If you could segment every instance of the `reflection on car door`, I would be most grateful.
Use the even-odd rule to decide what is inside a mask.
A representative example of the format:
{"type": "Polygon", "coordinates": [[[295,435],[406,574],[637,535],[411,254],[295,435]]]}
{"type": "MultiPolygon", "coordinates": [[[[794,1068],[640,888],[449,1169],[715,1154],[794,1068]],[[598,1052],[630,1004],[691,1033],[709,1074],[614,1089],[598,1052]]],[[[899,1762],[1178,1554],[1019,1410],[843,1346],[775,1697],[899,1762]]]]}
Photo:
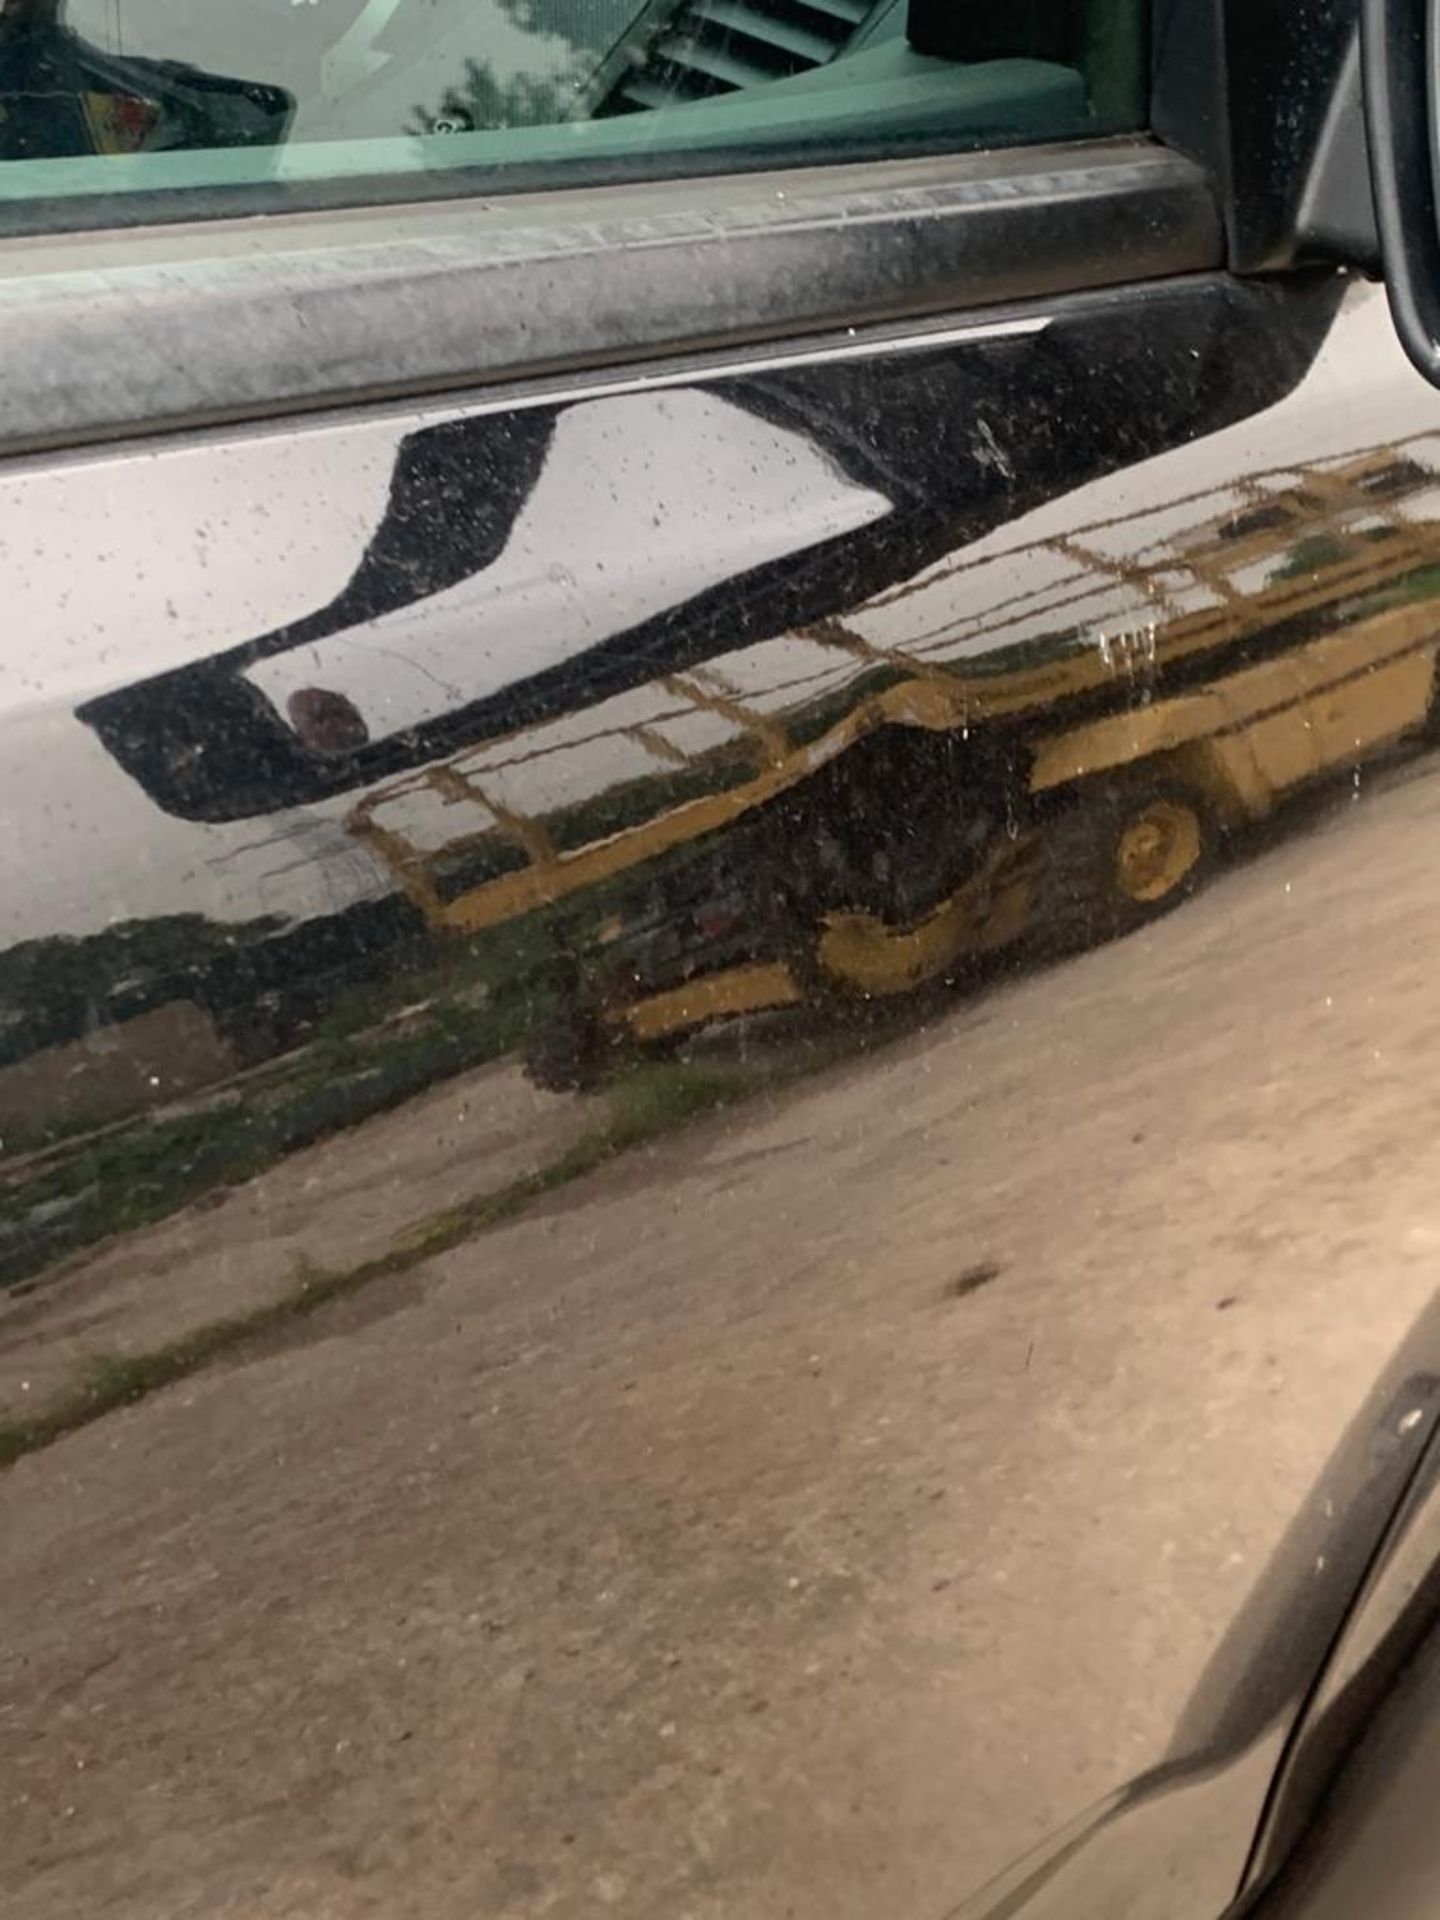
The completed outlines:
{"type": "Polygon", "coordinates": [[[8,567],[29,583],[32,630],[3,702],[10,819],[0,1066],[6,1396],[18,1913],[171,1911],[660,1914],[943,1912],[999,1874],[978,1912],[1142,1910],[1162,1862],[1167,1915],[1218,1915],[1241,1884],[1272,1774],[1435,1416],[1428,1321],[1434,1176],[1414,1118],[1433,1107],[1434,596],[1440,584],[1440,406],[1394,345],[1381,293],[1331,281],[1245,286],[1218,275],[518,393],[280,424],[0,469],[5,525],[45,529],[8,567]],[[145,501],[176,514],[164,620],[110,612],[103,646],[75,631],[72,582],[146,559],[145,501]],[[1196,1706],[1227,1659],[1238,1672],[1218,1718],[1196,1706]],[[307,540],[324,550],[324,588],[303,605],[307,540]],[[310,531],[315,474],[337,494],[310,531]],[[85,489],[125,512],[67,512],[85,489]]]}

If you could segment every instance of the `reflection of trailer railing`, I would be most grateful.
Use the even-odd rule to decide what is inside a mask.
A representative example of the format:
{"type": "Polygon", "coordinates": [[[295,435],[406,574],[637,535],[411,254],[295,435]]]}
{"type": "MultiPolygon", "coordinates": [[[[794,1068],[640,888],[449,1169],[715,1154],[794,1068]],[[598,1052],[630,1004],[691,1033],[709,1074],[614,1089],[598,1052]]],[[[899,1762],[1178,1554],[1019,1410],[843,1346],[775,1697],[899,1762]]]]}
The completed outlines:
{"type": "MultiPolygon", "coordinates": [[[[1210,489],[1067,529],[1064,533],[944,563],[869,602],[866,613],[881,613],[951,583],[979,584],[987,574],[1014,571],[1044,552],[1070,563],[1066,573],[985,605],[982,611],[915,635],[905,649],[911,662],[998,642],[1003,662],[1006,633],[1041,627],[1051,639],[1067,624],[1064,617],[1111,585],[1134,593],[1135,624],[1121,632],[1144,638],[1155,628],[1157,648],[1170,659],[1286,623],[1436,558],[1440,550],[1440,524],[1406,520],[1400,505],[1433,489],[1440,518],[1440,474],[1404,451],[1422,445],[1440,462],[1440,436],[1424,435],[1309,467],[1272,469],[1222,489],[1210,489]],[[1256,587],[1236,580],[1249,568],[1289,558],[1302,543],[1333,543],[1310,564],[1256,587]],[[1190,509],[1197,514],[1174,533],[1110,552],[1105,542],[1190,509]],[[1356,541],[1356,522],[1379,521],[1376,535],[1356,541]],[[1214,503],[1227,496],[1229,509],[1216,512],[1214,503]],[[1283,488],[1265,483],[1293,477],[1283,488]]],[[[1095,631],[1097,679],[1108,669],[1106,634],[1095,631]]]]}
{"type": "Polygon", "coordinates": [[[384,861],[434,925],[477,930],[598,884],[751,813],[886,725],[951,732],[1117,690],[1128,704],[1137,678],[1153,685],[1177,663],[1265,635],[1311,639],[1337,616],[1363,618],[1366,602],[1440,558],[1440,519],[1409,519],[1404,509],[1428,493],[1440,517],[1440,478],[1419,450],[1440,459],[1440,439],[1421,437],[1300,468],[1278,468],[1240,482],[938,566],[851,614],[712,662],[604,703],[583,731],[572,716],[467,751],[378,787],[350,812],[348,827],[384,861]],[[651,770],[565,805],[533,811],[510,804],[502,789],[516,772],[600,759],[618,745],[638,752],[651,770]],[[481,824],[427,842],[413,818],[427,806],[462,807],[481,824]],[[959,591],[965,608],[916,635],[927,602],[959,591]],[[721,740],[689,752],[671,735],[702,716],[721,740]],[[778,668],[749,688],[743,682],[768,650],[778,668]],[[1042,584],[1005,590],[1016,569],[1047,574],[1042,584]],[[908,624],[904,645],[885,638],[898,617],[908,624]],[[799,652],[806,670],[784,670],[799,652]],[[644,695],[643,717],[626,707],[644,695]]]}

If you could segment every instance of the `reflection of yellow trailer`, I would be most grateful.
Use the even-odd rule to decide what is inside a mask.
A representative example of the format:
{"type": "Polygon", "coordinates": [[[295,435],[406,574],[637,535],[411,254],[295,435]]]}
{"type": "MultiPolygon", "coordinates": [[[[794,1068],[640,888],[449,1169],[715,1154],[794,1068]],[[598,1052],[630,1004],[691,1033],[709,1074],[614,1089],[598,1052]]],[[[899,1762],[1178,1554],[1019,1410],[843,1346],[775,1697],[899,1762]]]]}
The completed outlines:
{"type": "Polygon", "coordinates": [[[1074,804],[1040,821],[1017,846],[997,848],[977,878],[917,927],[892,930],[868,916],[832,916],[820,945],[830,971],[876,994],[914,985],[949,967],[962,951],[1003,945],[1027,928],[1058,933],[1057,921],[1072,919],[1098,936],[1116,933],[1175,904],[1199,879],[1219,832],[1264,818],[1284,793],[1336,767],[1347,766],[1427,725],[1434,698],[1437,637],[1435,609],[1424,605],[1395,609],[1183,693],[1041,737],[1034,745],[1029,784],[1032,795],[1065,794],[1074,804]]]}
{"type": "Polygon", "coordinates": [[[995,555],[961,563],[872,604],[880,618],[808,629],[799,639],[836,669],[812,692],[781,677],[758,699],[729,683],[722,662],[655,682],[653,717],[630,727],[657,762],[657,772],[574,807],[524,815],[496,796],[488,774],[562,752],[599,755],[606,728],[578,732],[572,715],[562,747],[547,743],[543,728],[409,776],[366,797],[350,827],[382,855],[435,926],[473,931],[726,840],[726,832],[756,821],[885,732],[977,741],[1001,728],[1024,790],[1008,821],[946,885],[943,835],[935,843],[937,885],[919,913],[833,897],[776,950],[694,956],[670,982],[610,968],[610,987],[589,995],[591,1027],[654,1043],[719,1016],[790,1005],[828,991],[870,998],[905,992],[1026,935],[1065,946],[1127,930],[1192,892],[1224,831],[1265,816],[1284,792],[1425,727],[1432,711],[1437,635],[1425,569],[1440,559],[1440,526],[1407,517],[1405,504],[1434,486],[1429,468],[1388,447],[1265,485],[1260,477],[1221,515],[1202,499],[1180,538],[1115,550],[1130,517],[999,555],[1008,567],[1044,548],[1051,584],[990,601],[957,659],[953,634],[936,647],[883,645],[873,629],[942,576],[963,595],[995,555]],[[421,797],[482,812],[480,830],[425,843],[394,820],[421,797]],[[1082,619],[1098,579],[1129,592],[1134,610],[1125,624],[1098,632],[1082,619]],[[672,715],[704,715],[726,734],[720,747],[688,757],[674,747],[672,715]],[[1005,647],[1020,621],[1026,645],[1005,647]]]}

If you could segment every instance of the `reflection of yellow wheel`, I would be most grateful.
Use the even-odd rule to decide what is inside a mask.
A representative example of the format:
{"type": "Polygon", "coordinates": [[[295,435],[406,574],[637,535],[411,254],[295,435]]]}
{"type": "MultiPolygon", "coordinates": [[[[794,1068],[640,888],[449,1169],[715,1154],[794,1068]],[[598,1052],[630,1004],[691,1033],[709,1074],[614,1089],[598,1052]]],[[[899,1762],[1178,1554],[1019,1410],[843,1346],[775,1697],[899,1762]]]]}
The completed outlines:
{"type": "Polygon", "coordinates": [[[1116,847],[1115,884],[1129,900],[1147,905],[1159,903],[1178,888],[1201,859],[1205,847],[1201,820],[1195,807],[1180,798],[1160,794],[1142,805],[1122,827],[1116,847]]]}
{"type": "Polygon", "coordinates": [[[1170,910],[1198,888],[1213,857],[1216,836],[1213,820],[1203,800],[1176,783],[1137,770],[1086,780],[1075,789],[1069,806],[1042,826],[1036,841],[1031,920],[1032,935],[1046,948],[1070,950],[1121,935],[1170,910]]]}

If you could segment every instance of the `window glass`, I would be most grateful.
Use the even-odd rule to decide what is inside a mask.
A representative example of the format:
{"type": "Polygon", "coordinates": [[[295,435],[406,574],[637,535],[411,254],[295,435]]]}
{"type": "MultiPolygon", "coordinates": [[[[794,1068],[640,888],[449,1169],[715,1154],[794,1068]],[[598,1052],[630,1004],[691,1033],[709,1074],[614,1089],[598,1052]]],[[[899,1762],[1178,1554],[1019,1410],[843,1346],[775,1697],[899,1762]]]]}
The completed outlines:
{"type": "Polygon", "coordinates": [[[485,191],[538,178],[683,171],[688,164],[740,165],[1074,137],[1143,123],[1145,56],[1142,0],[498,0],[0,0],[0,196],[11,201],[279,182],[354,181],[407,175],[409,190],[473,169],[485,191]]]}

